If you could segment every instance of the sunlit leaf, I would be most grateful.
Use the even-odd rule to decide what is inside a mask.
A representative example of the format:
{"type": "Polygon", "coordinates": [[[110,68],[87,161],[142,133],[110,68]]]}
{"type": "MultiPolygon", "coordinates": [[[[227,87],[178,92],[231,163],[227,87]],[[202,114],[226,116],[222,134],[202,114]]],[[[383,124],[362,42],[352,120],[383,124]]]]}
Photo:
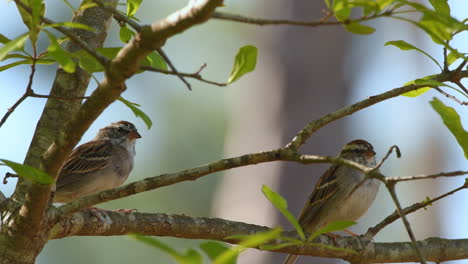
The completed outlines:
{"type": "Polygon", "coordinates": [[[335,221],[316,231],[306,240],[311,241],[320,235],[332,232],[341,231],[347,228],[356,224],[356,222],[355,221],[347,220],[337,220],[339,221],[335,221]]]}
{"type": "Polygon", "coordinates": [[[4,65],[0,66],[0,72],[3,71],[4,71],[11,68],[19,65],[30,64],[31,64],[31,60],[27,59],[29,60],[22,60],[11,63],[4,65]]]}
{"type": "Polygon", "coordinates": [[[55,180],[46,173],[36,168],[26,165],[21,164],[11,161],[4,159],[0,159],[0,161],[4,163],[4,164],[12,169],[21,177],[23,177],[31,180],[36,183],[43,184],[52,184],[55,180]]]}
{"type": "Polygon", "coordinates": [[[375,32],[375,28],[373,28],[369,26],[355,22],[351,22],[353,23],[345,24],[344,25],[345,29],[350,32],[353,33],[357,34],[366,35],[371,34],[375,32]]]}
{"type": "Polygon", "coordinates": [[[80,12],[86,11],[85,10],[90,8],[98,6],[97,5],[97,4],[91,1],[82,1],[80,6],[78,10],[80,12]]]}
{"type": "Polygon", "coordinates": [[[149,66],[160,69],[165,70],[169,69],[168,68],[166,61],[155,51],[153,51],[143,60],[142,65],[149,66]]]}
{"type": "Polygon", "coordinates": [[[458,59],[464,57],[459,52],[455,52],[451,51],[447,56],[447,66],[449,66],[458,59]]]}
{"type": "Polygon", "coordinates": [[[434,110],[439,114],[443,121],[446,126],[454,136],[460,146],[463,150],[466,159],[468,159],[468,133],[463,127],[460,117],[456,111],[451,107],[445,105],[438,99],[434,97],[430,103],[434,110]]]}
{"type": "Polygon", "coordinates": [[[179,253],[178,251],[166,244],[156,239],[146,236],[135,234],[128,235],[129,236],[145,244],[158,249],[164,252],[169,255],[177,261],[177,263],[184,264],[202,264],[203,260],[202,256],[196,251],[192,249],[188,249],[186,253],[184,254],[179,253]]]}
{"type": "Polygon", "coordinates": [[[27,11],[19,5],[17,5],[20,14],[24,23],[29,29],[29,36],[32,44],[36,46],[37,39],[40,31],[40,27],[41,23],[40,17],[44,15],[45,11],[45,3],[41,0],[20,0],[22,3],[30,8],[31,13],[27,11]]]}
{"type": "Polygon", "coordinates": [[[436,11],[440,12],[446,15],[450,15],[450,8],[447,2],[447,0],[429,0],[429,1],[436,11]]]}
{"type": "Polygon", "coordinates": [[[232,247],[227,251],[218,256],[213,263],[216,264],[223,264],[230,263],[243,251],[247,248],[257,247],[277,238],[281,235],[282,229],[280,228],[276,228],[269,231],[247,236],[245,240],[241,241],[237,246],[232,247]]]}
{"type": "Polygon", "coordinates": [[[24,44],[28,37],[28,34],[26,33],[13,40],[10,41],[3,45],[0,49],[0,61],[4,60],[4,59],[8,54],[10,52],[14,50],[22,48],[24,44]]]}
{"type": "MultiPolygon", "coordinates": [[[[199,247],[204,251],[211,261],[213,261],[221,255],[230,249],[231,247],[226,245],[226,244],[215,241],[209,241],[202,243],[199,247]]],[[[236,264],[237,262],[237,257],[235,257],[235,258],[227,260],[227,261],[223,263],[227,264],[236,264]]]]}
{"type": "Polygon", "coordinates": [[[338,21],[343,21],[349,18],[350,15],[352,10],[349,6],[348,1],[346,0],[334,0],[333,2],[332,9],[335,16],[338,21]]]}
{"type": "Polygon", "coordinates": [[[120,97],[117,99],[126,105],[126,106],[130,108],[135,115],[143,120],[149,130],[152,126],[152,120],[142,111],[138,108],[141,105],[128,101],[121,97],[120,97]]]}
{"type": "Polygon", "coordinates": [[[280,211],[293,226],[302,240],[305,240],[305,235],[302,228],[294,216],[289,212],[287,202],[285,199],[265,185],[262,186],[262,191],[266,198],[280,211]]]}
{"type": "MultiPolygon", "coordinates": [[[[75,51],[74,55],[79,58],[79,65],[89,73],[98,72],[104,71],[104,67],[91,55],[85,51],[84,50],[80,50],[76,52],[75,51]]],[[[105,48],[97,48],[96,51],[106,57],[110,59],[114,59],[117,55],[121,48],[119,47],[107,47],[105,48]]]]}
{"type": "Polygon", "coordinates": [[[126,26],[121,26],[123,27],[120,27],[119,35],[120,39],[123,43],[128,43],[134,35],[135,33],[126,26]]]}
{"type": "Polygon", "coordinates": [[[59,45],[55,36],[46,30],[43,31],[48,35],[50,42],[48,49],[48,53],[51,57],[57,61],[64,71],[68,73],[72,73],[74,72],[76,68],[76,64],[75,63],[72,59],[72,55],[68,52],[66,51],[59,45]]]}
{"type": "Polygon", "coordinates": [[[51,24],[44,25],[44,27],[66,27],[73,28],[82,29],[93,32],[97,31],[93,28],[87,25],[75,22],[66,21],[68,22],[63,22],[51,24]]]}
{"type": "Polygon", "coordinates": [[[425,93],[431,89],[430,87],[424,87],[411,91],[401,94],[402,96],[409,97],[417,97],[425,93]]]}
{"type": "Polygon", "coordinates": [[[248,45],[239,49],[235,59],[234,65],[230,76],[227,83],[232,83],[240,78],[241,76],[254,70],[256,66],[257,58],[258,51],[256,47],[248,45]]]}
{"type": "Polygon", "coordinates": [[[132,17],[137,11],[139,9],[140,5],[142,2],[142,0],[127,0],[127,15],[128,17],[132,17]]]}
{"type": "Polygon", "coordinates": [[[442,66],[431,56],[427,53],[411,44],[408,43],[402,40],[398,40],[394,41],[389,41],[385,43],[385,46],[392,45],[398,47],[399,49],[407,51],[408,50],[415,50],[425,55],[429,58],[441,69],[442,69],[442,66]]]}
{"type": "Polygon", "coordinates": [[[11,41],[11,40],[2,34],[0,32],[0,43],[5,44],[11,41]]]}

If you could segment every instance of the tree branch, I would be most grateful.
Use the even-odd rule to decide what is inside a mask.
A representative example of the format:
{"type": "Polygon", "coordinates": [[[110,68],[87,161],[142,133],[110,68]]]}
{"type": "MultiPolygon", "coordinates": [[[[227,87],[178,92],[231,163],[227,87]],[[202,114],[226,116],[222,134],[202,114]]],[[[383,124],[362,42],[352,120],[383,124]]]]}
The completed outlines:
{"type": "Polygon", "coordinates": [[[320,26],[341,25],[353,23],[357,23],[370,20],[381,17],[391,16],[394,13],[390,11],[386,11],[375,15],[362,17],[357,19],[349,19],[341,21],[326,21],[329,15],[319,21],[297,21],[282,19],[263,19],[244,16],[236,14],[232,14],[221,12],[215,12],[212,14],[212,18],[229,21],[262,26],[269,25],[291,25],[295,26],[316,27],[320,26]]]}
{"type": "Polygon", "coordinates": [[[331,163],[344,165],[352,167],[366,173],[373,171],[373,169],[352,161],[334,157],[319,156],[311,155],[300,155],[292,152],[286,148],[250,154],[232,158],[224,159],[198,167],[185,170],[175,173],[165,174],[148,178],[135,182],[113,189],[104,191],[81,198],[60,207],[52,213],[52,219],[59,221],[60,218],[89,207],[93,205],[113,200],[122,198],[139,193],[190,180],[192,181],[204,176],[217,172],[223,171],[234,168],[279,160],[297,162],[302,164],[321,163],[331,163]]]}
{"type": "MultiPolygon", "coordinates": [[[[210,84],[218,86],[226,86],[229,84],[225,83],[217,82],[208,80],[203,78],[200,74],[201,70],[203,70],[206,66],[206,64],[203,64],[197,72],[192,73],[188,73],[178,72],[181,76],[191,78],[210,84]]],[[[152,67],[150,66],[141,66],[139,69],[148,71],[157,72],[169,75],[178,75],[174,71],[170,71],[152,67]]]]}
{"type": "MultiPolygon", "coordinates": [[[[286,147],[296,150],[302,146],[311,135],[319,129],[336,120],[352,114],[358,111],[383,101],[400,95],[404,93],[419,89],[428,85],[416,85],[412,84],[401,87],[392,89],[392,90],[379,94],[375,96],[371,96],[366,99],[347,107],[326,115],[319,119],[306,125],[286,147]]],[[[468,71],[449,71],[435,76],[434,80],[441,82],[453,80],[453,75],[464,77],[468,77],[468,71]]]]}
{"type": "MultiPolygon", "coordinates": [[[[229,243],[237,243],[237,241],[225,237],[236,235],[247,235],[270,230],[268,227],[242,223],[217,218],[197,217],[190,217],[182,215],[153,214],[145,213],[123,213],[108,211],[82,211],[63,219],[52,228],[49,239],[58,239],[70,236],[104,236],[125,235],[131,233],[138,233],[151,236],[167,236],[192,239],[211,239],[223,241],[229,243]],[[99,217],[94,214],[98,213],[99,217]]],[[[388,243],[374,243],[362,237],[344,237],[332,239],[323,235],[314,241],[325,245],[353,250],[359,253],[358,255],[345,251],[332,250],[311,245],[286,247],[275,251],[293,254],[337,258],[343,259],[351,262],[366,261],[362,263],[417,262],[418,258],[408,242],[388,243]]],[[[468,239],[450,239],[430,238],[425,240],[416,242],[428,261],[444,261],[468,258],[468,239]]],[[[294,232],[285,232],[284,236],[297,238],[294,232]]],[[[271,244],[275,245],[285,241],[272,241],[271,244]]]]}
{"type": "Polygon", "coordinates": [[[435,174],[420,175],[401,177],[391,177],[387,178],[387,182],[388,181],[400,182],[405,181],[419,180],[426,179],[432,179],[440,177],[454,177],[458,176],[467,175],[468,171],[455,171],[451,172],[443,172],[435,174]]]}
{"type": "MultiPolygon", "coordinates": [[[[403,214],[407,215],[412,213],[420,209],[431,205],[435,202],[440,200],[461,190],[468,188],[466,182],[464,185],[437,197],[429,200],[417,203],[407,207],[403,210],[403,214]]],[[[370,239],[373,237],[385,227],[390,224],[399,219],[400,217],[396,209],[392,214],[388,216],[383,220],[375,226],[368,229],[368,230],[364,236],[370,239]]]]}

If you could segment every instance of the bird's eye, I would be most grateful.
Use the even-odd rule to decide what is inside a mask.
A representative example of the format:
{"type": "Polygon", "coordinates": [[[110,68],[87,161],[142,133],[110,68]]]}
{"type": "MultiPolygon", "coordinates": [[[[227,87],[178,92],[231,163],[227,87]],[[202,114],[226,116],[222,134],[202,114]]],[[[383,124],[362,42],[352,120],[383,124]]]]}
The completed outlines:
{"type": "Polygon", "coordinates": [[[118,127],[117,130],[119,132],[123,132],[124,130],[124,128],[122,127],[118,127]]]}

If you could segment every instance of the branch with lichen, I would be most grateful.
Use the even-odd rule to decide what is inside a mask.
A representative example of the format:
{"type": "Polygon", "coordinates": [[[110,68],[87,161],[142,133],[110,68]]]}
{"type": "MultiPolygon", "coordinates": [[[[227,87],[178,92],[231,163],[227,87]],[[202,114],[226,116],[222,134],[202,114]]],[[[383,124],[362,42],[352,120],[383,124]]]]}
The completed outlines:
{"type": "MultiPolygon", "coordinates": [[[[135,233],[151,236],[167,236],[191,239],[209,239],[223,241],[234,245],[239,241],[227,238],[236,235],[250,235],[271,230],[268,227],[226,220],[218,218],[198,217],[191,217],[183,215],[172,215],[157,213],[140,213],[136,212],[128,213],[105,211],[93,211],[85,210],[64,218],[51,229],[49,239],[58,239],[71,236],[107,236],[124,235],[135,233]]],[[[328,246],[337,247],[349,250],[334,250],[310,245],[286,247],[271,251],[285,253],[343,259],[353,263],[417,262],[419,257],[410,246],[408,242],[386,243],[373,242],[363,237],[341,237],[333,238],[323,235],[313,241],[328,246]]],[[[427,260],[437,262],[468,258],[468,239],[451,239],[431,238],[416,242],[427,260]]],[[[297,238],[294,232],[286,232],[281,236],[286,237],[297,238]]],[[[285,242],[280,240],[270,241],[269,245],[277,245],[285,242]]]]}

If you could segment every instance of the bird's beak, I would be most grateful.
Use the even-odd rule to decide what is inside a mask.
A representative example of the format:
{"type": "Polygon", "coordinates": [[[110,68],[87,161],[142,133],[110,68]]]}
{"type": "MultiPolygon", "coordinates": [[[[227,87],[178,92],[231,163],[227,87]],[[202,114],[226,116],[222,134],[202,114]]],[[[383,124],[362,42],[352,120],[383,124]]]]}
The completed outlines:
{"type": "Polygon", "coordinates": [[[128,135],[129,138],[132,139],[136,139],[141,138],[141,136],[138,132],[134,131],[136,132],[130,132],[128,135]]]}

